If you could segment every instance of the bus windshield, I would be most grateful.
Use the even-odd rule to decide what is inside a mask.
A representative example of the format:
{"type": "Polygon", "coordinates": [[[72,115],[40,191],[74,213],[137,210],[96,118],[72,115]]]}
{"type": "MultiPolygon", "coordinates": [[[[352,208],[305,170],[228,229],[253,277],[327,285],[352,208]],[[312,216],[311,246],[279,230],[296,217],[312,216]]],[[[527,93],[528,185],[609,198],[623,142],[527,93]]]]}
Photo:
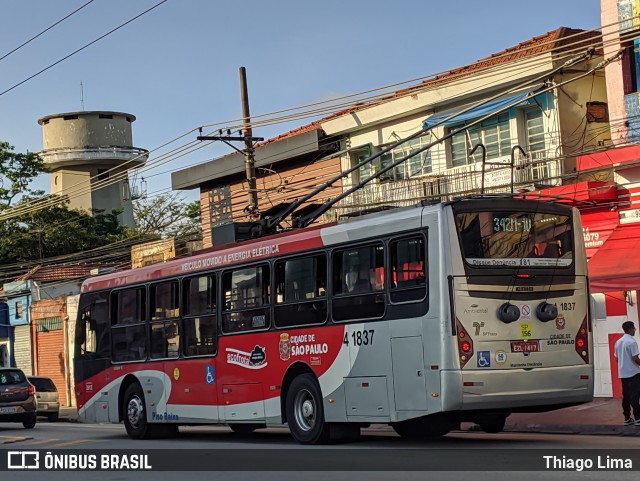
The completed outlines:
{"type": "Polygon", "coordinates": [[[455,215],[456,225],[465,261],[472,266],[545,267],[565,267],[571,265],[573,257],[572,226],[571,216],[537,212],[527,212],[483,211],[481,212],[460,212],[455,215]]]}

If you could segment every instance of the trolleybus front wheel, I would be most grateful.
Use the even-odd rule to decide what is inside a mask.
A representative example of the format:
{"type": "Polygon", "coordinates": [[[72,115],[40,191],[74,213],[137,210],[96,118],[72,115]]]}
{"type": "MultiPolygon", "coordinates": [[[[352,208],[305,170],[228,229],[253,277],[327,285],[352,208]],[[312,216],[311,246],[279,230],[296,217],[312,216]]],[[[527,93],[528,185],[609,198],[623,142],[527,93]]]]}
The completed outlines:
{"type": "Polygon", "coordinates": [[[286,415],[290,431],[295,440],[303,444],[321,444],[329,441],[329,426],[324,419],[323,402],[320,388],[314,376],[310,374],[303,374],[296,377],[292,382],[287,393],[286,402],[286,415]]]}
{"type": "Polygon", "coordinates": [[[122,409],[125,427],[128,434],[131,438],[136,439],[164,438],[175,437],[178,433],[178,425],[171,423],[154,424],[148,423],[146,414],[144,394],[140,384],[134,383],[127,387],[125,394],[122,409]]]}
{"type": "Polygon", "coordinates": [[[142,388],[139,383],[133,383],[127,387],[124,398],[123,410],[124,425],[129,436],[134,439],[143,439],[149,437],[149,425],[147,421],[146,414],[144,395],[142,388]]]}

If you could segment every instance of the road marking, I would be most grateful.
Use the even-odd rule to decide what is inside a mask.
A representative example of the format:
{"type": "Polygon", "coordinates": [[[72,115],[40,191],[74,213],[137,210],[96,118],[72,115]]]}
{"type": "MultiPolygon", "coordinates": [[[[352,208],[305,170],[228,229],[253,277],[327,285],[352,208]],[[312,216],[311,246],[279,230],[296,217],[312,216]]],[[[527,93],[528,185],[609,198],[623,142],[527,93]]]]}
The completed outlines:
{"type": "Polygon", "coordinates": [[[54,448],[73,445],[78,444],[93,442],[100,442],[103,440],[87,439],[75,439],[77,440],[72,440],[64,442],[49,445],[48,448],[54,448]]]}
{"type": "Polygon", "coordinates": [[[108,424],[102,424],[96,423],[92,424],[86,423],[56,423],[56,429],[74,429],[78,428],[91,429],[99,429],[103,428],[108,429],[124,429],[124,425],[120,423],[108,424]]]}
{"type": "Polygon", "coordinates": [[[2,444],[10,444],[14,443],[21,442],[33,439],[33,437],[17,437],[1,436],[2,438],[6,438],[6,440],[2,441],[2,444]]]}
{"type": "Polygon", "coordinates": [[[43,438],[45,439],[36,440],[30,443],[29,444],[29,445],[33,445],[42,444],[49,442],[57,441],[60,439],[58,438],[43,438]]]}

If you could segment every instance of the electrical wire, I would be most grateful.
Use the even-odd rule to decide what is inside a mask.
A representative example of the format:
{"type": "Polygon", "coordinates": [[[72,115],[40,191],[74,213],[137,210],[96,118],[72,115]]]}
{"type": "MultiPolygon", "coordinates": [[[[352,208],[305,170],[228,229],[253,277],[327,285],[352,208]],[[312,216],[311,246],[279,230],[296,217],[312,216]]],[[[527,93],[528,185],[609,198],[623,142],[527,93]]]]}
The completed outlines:
{"type": "MultiPolygon", "coordinates": [[[[127,176],[124,173],[120,175],[120,178],[117,178],[113,180],[108,181],[108,183],[116,182],[117,181],[121,178],[127,176]]],[[[102,187],[103,186],[99,183],[94,185],[94,188],[102,187]]],[[[150,168],[149,163],[146,167],[146,169],[148,169],[150,168]]],[[[276,119],[279,121],[285,120],[283,119],[276,119]]],[[[107,183],[106,181],[105,183],[107,183]]]]}
{"type": "Polygon", "coordinates": [[[92,45],[108,36],[156,8],[169,0],[161,0],[160,2],[113,29],[90,42],[79,48],[67,55],[23,80],[1,92],[0,91],[0,96],[2,96],[36,77],[64,61],[92,45]]]}
{"type": "MultiPolygon", "coordinates": [[[[107,184],[119,181],[120,180],[125,177],[126,177],[126,173],[122,173],[119,177],[110,181],[104,182],[101,184],[99,183],[94,184],[93,188],[96,189],[100,187],[105,186],[103,184],[107,184]]],[[[284,121],[285,119],[276,119],[277,122],[284,121]]],[[[580,32],[579,34],[584,34],[584,32],[580,32]]],[[[83,195],[83,193],[79,193],[78,195],[83,195]]],[[[579,42],[584,43],[582,39],[581,41],[579,42]]],[[[313,112],[314,115],[318,112],[313,112]]],[[[137,159],[132,159],[131,162],[135,160],[137,159]]]]}
{"type": "Polygon", "coordinates": [[[30,43],[34,40],[41,36],[45,33],[72,16],[96,0],[90,0],[84,4],[62,18],[42,31],[21,44],[2,56],[0,57],[0,61],[1,61],[30,43]]]}
{"type": "MultiPolygon", "coordinates": [[[[574,35],[584,35],[585,32],[583,31],[574,35]]],[[[165,163],[171,160],[167,157],[165,161],[164,163],[165,163]]],[[[277,119],[278,122],[283,121],[285,120],[283,119],[277,119]]],[[[556,39],[552,41],[555,42],[559,39],[556,39]]],[[[504,55],[508,55],[510,54],[509,52],[504,55]]],[[[582,40],[580,41],[583,43],[584,43],[582,40]]],[[[504,67],[504,64],[501,66],[504,67]]],[[[118,179],[114,180],[117,181],[118,181],[118,179]]],[[[277,112],[281,112],[283,111],[279,111],[277,112]]],[[[216,124],[212,124],[210,125],[214,125],[216,124]]],[[[190,131],[193,132],[193,131],[194,130],[190,131]]],[[[398,84],[393,84],[396,85],[398,84]]],[[[480,60],[479,62],[481,62],[480,60]]],[[[290,110],[289,108],[288,110],[290,110]]],[[[186,135],[185,133],[184,135],[186,135]]]]}

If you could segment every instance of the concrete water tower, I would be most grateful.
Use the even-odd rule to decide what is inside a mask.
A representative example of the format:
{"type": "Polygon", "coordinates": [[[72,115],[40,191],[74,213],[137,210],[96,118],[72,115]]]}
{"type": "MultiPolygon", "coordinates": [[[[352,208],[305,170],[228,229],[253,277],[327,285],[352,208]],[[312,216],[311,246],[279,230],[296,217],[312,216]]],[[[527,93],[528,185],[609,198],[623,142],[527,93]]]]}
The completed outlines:
{"type": "Polygon", "coordinates": [[[131,123],[135,120],[135,116],[126,113],[106,111],[83,111],[55,114],[42,117],[38,121],[43,130],[43,150],[39,152],[51,173],[50,194],[68,194],[70,202],[69,208],[86,210],[99,209],[109,212],[114,209],[122,209],[121,223],[126,226],[134,227],[132,201],[137,195],[132,189],[126,171],[143,165],[148,157],[148,150],[133,147],[131,123]]]}

